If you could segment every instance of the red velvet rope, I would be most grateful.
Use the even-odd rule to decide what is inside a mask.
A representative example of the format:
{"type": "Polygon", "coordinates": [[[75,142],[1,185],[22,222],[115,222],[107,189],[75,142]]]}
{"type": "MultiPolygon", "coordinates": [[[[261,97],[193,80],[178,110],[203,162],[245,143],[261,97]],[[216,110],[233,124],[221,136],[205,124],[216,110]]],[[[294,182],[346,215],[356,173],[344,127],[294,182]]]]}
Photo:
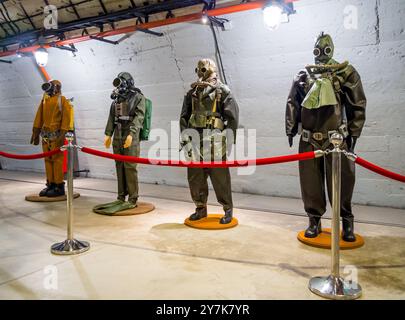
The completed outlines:
{"type": "Polygon", "coordinates": [[[50,152],[35,154],[28,155],[12,154],[0,151],[0,156],[2,156],[8,158],[16,159],[21,160],[30,160],[44,158],[49,157],[56,154],[61,152],[61,150],[60,149],[56,149],[50,152]]]}
{"type": "Polygon", "coordinates": [[[143,164],[154,165],[178,167],[209,168],[238,167],[244,167],[254,165],[264,165],[307,160],[315,158],[315,151],[290,155],[273,157],[269,158],[264,158],[252,160],[221,161],[215,162],[191,162],[183,161],[163,160],[144,158],[114,154],[108,153],[85,147],[83,147],[80,151],[97,156],[111,159],[124,162],[131,162],[143,164]]]}
{"type": "MultiPolygon", "coordinates": [[[[124,162],[130,162],[142,164],[177,167],[208,168],[239,167],[243,167],[255,165],[257,166],[298,161],[310,160],[315,158],[315,153],[314,151],[290,155],[262,158],[251,160],[236,160],[212,162],[189,162],[185,161],[163,160],[135,157],[108,153],[85,147],[80,150],[86,153],[97,156],[124,162]]],[[[358,156],[354,162],[369,170],[386,177],[405,183],[405,176],[390,171],[376,165],[358,156]]],[[[36,154],[27,155],[13,154],[0,151],[0,156],[21,160],[31,160],[49,157],[58,153],[63,152],[59,149],[54,150],[49,152],[36,154]]]]}
{"type": "Polygon", "coordinates": [[[405,182],[405,176],[390,171],[380,167],[372,163],[367,161],[363,158],[357,157],[355,161],[355,163],[356,163],[362,166],[367,169],[384,176],[401,182],[405,182]]]}

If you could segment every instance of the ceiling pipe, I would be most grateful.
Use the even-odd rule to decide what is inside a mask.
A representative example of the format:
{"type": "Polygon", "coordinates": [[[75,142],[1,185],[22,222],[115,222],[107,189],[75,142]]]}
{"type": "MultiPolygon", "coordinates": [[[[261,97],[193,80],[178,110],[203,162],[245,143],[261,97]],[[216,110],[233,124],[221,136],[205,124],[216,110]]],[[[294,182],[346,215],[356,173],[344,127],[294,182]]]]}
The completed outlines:
{"type": "MultiPolygon", "coordinates": [[[[36,45],[19,49],[0,52],[0,57],[12,56],[18,53],[16,52],[33,52],[40,48],[40,47],[49,48],[53,46],[60,46],[73,44],[82,42],[92,40],[92,37],[102,38],[107,37],[135,32],[141,29],[151,29],[164,26],[200,20],[204,14],[205,14],[211,17],[229,14],[263,8],[268,2],[267,0],[260,0],[236,5],[208,10],[203,13],[201,12],[172,18],[144,23],[138,26],[139,25],[130,26],[108,31],[98,33],[90,35],[84,35],[54,42],[51,44],[36,45]]],[[[291,3],[299,0],[284,0],[285,3],[291,3]]]]}
{"type": "MultiPolygon", "coordinates": [[[[52,79],[51,78],[47,71],[44,67],[37,66],[43,78],[46,82],[48,82],[52,79]]],[[[37,65],[36,62],[35,64],[37,65]]]]}

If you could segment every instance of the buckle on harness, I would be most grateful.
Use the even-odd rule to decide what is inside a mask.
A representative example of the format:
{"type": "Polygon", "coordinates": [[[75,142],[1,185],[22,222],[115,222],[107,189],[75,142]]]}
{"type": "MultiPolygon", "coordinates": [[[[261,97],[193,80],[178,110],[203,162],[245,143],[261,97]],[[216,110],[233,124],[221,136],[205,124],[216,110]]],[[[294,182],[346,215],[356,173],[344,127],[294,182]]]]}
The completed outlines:
{"type": "Polygon", "coordinates": [[[348,129],[346,124],[345,123],[341,125],[338,129],[343,136],[343,138],[347,138],[347,137],[349,134],[348,129]]]}
{"type": "Polygon", "coordinates": [[[302,138],[303,141],[305,142],[309,142],[310,138],[310,132],[308,130],[304,129],[303,129],[301,134],[302,138]]]}
{"type": "Polygon", "coordinates": [[[319,132],[314,132],[312,135],[313,139],[314,139],[318,141],[319,141],[323,140],[324,136],[323,133],[319,132]]]}

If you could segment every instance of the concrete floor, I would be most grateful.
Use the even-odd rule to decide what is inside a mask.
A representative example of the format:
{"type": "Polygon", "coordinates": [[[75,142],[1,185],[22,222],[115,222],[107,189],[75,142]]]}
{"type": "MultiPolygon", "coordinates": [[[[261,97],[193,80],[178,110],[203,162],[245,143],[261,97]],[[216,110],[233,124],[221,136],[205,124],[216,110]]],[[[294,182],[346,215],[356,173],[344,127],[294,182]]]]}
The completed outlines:
{"type": "MultiPolygon", "coordinates": [[[[307,247],[296,240],[297,232],[306,227],[307,221],[300,200],[238,194],[234,194],[235,214],[241,223],[238,227],[224,231],[207,231],[192,229],[183,225],[183,221],[194,208],[185,188],[141,184],[141,200],[151,202],[156,206],[156,211],[144,215],[124,217],[110,217],[97,215],[91,212],[92,206],[115,199],[115,181],[90,179],[75,179],[75,190],[81,192],[81,197],[74,201],[76,238],[89,241],[91,250],[79,256],[62,257],[49,254],[51,244],[66,239],[65,203],[31,203],[24,201],[24,196],[42,189],[42,175],[1,170],[0,175],[0,295],[0,299],[320,299],[307,289],[309,278],[329,274],[330,250],[307,247]]],[[[352,278],[356,276],[363,289],[362,299],[405,299],[405,210],[356,206],[354,210],[357,218],[356,231],[364,236],[366,243],[364,247],[351,251],[341,251],[342,273],[348,265],[356,266],[351,272],[352,278]]],[[[221,213],[220,209],[211,197],[210,213],[221,213]]],[[[328,226],[331,222],[326,218],[323,225],[328,226]]]]}

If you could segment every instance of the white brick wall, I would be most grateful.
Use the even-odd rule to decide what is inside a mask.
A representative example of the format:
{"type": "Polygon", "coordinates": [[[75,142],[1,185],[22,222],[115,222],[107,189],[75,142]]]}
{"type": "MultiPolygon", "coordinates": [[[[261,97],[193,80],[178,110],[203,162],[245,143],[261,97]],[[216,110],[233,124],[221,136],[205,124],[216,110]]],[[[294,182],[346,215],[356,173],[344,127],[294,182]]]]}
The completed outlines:
{"type": "MultiPolygon", "coordinates": [[[[258,138],[257,157],[296,152],[297,138],[293,151],[288,146],[284,131],[284,115],[286,99],[294,74],[305,65],[313,61],[312,54],[314,40],[321,30],[331,34],[335,41],[335,56],[338,61],[349,60],[361,74],[368,100],[367,122],[356,151],[366,159],[405,174],[405,128],[403,124],[405,120],[405,0],[299,0],[295,6],[297,12],[288,24],[284,24],[275,32],[268,31],[263,24],[260,10],[229,15],[234,27],[231,31],[219,32],[218,37],[229,84],[237,99],[241,110],[241,125],[246,128],[256,128],[258,138]],[[344,9],[348,5],[356,5],[359,15],[358,30],[346,30],[343,25],[344,9]]],[[[68,52],[51,49],[48,71],[53,77],[62,80],[64,95],[75,98],[76,124],[79,144],[102,149],[103,132],[110,104],[111,80],[121,71],[129,71],[134,75],[136,83],[153,102],[153,127],[169,129],[171,120],[177,121],[184,94],[195,77],[194,70],[196,62],[201,57],[214,57],[214,44],[210,28],[195,22],[159,28],[166,35],[160,38],[138,32],[118,46],[93,41],[77,44],[79,51],[75,59],[68,52]]],[[[13,65],[0,64],[0,149],[12,152],[38,152],[40,148],[28,145],[33,118],[41,96],[41,79],[32,61],[28,58],[16,59],[13,65]]],[[[233,190],[251,193],[300,197],[297,163],[275,166],[259,167],[253,176],[237,176],[233,170],[233,190]]],[[[405,208],[405,196],[404,185],[384,178],[359,168],[354,202],[405,208]]],[[[145,182],[186,186],[186,172],[182,169],[142,166],[140,170],[140,180],[145,182]]],[[[80,154],[80,169],[90,169],[91,177],[114,178],[114,165],[112,161],[92,157],[80,154]]],[[[1,163],[7,169],[43,171],[43,161],[12,161],[2,158],[1,163]]],[[[143,143],[142,155],[146,155],[151,142],[143,143]]]]}

